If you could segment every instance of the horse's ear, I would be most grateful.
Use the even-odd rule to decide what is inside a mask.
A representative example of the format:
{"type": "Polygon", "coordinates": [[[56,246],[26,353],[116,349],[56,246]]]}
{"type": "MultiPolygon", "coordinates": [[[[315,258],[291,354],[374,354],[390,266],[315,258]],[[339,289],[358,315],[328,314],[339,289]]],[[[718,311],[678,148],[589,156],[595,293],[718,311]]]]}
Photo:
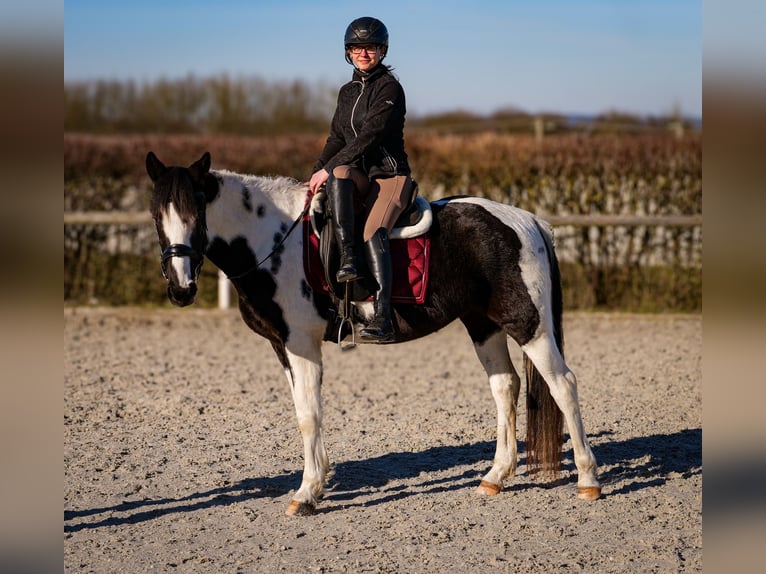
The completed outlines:
{"type": "Polygon", "coordinates": [[[149,176],[154,183],[166,170],[166,167],[157,157],[152,151],[149,151],[146,157],[146,169],[149,176]]]}
{"type": "Polygon", "coordinates": [[[191,173],[193,178],[197,181],[201,181],[204,176],[209,172],[211,165],[211,157],[209,152],[205,152],[202,157],[190,166],[189,165],[189,169],[191,173]]]}

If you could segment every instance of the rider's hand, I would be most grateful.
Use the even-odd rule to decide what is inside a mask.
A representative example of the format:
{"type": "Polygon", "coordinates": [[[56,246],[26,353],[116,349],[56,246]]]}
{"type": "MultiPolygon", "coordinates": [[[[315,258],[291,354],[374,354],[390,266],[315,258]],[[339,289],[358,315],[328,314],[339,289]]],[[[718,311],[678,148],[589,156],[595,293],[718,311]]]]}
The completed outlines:
{"type": "Polygon", "coordinates": [[[321,187],[324,185],[329,178],[329,173],[325,169],[321,169],[313,174],[308,184],[311,192],[313,194],[317,193],[321,187]]]}

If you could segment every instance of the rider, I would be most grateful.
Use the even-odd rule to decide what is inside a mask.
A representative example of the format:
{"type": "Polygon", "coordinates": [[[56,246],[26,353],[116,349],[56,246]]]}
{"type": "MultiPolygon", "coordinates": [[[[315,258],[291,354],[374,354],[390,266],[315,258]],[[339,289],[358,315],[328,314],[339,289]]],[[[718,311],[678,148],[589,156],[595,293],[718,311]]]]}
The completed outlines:
{"type": "Polygon", "coordinates": [[[406,108],[403,88],[388,66],[382,63],[388,51],[388,30],[379,19],[363,16],[351,22],[345,32],[345,60],[354,66],[352,80],[340,88],[337,104],[326,143],[312,171],[309,187],[314,194],[325,182],[337,239],[341,249],[341,263],[336,278],[339,283],[359,279],[359,264],[355,257],[354,197],[364,206],[366,216],[363,230],[364,250],[371,272],[379,285],[374,298],[374,320],[360,332],[361,339],[377,342],[388,342],[394,339],[391,304],[392,269],[388,234],[410,201],[413,186],[403,136],[406,108]]]}

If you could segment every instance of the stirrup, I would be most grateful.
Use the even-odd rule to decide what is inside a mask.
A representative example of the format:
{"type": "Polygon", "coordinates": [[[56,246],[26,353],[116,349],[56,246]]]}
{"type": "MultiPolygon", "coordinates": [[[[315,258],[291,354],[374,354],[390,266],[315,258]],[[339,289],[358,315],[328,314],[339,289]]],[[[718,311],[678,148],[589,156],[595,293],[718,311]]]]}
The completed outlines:
{"type": "Polygon", "coordinates": [[[338,331],[337,343],[340,350],[343,351],[353,350],[356,346],[356,339],[353,322],[349,318],[343,317],[341,321],[338,331]],[[351,342],[346,344],[343,343],[343,327],[346,322],[350,326],[351,342]]]}
{"type": "Polygon", "coordinates": [[[346,351],[354,349],[356,346],[356,336],[353,323],[351,319],[350,285],[346,281],[345,288],[345,296],[342,302],[343,304],[341,308],[341,321],[338,329],[337,342],[338,346],[341,351],[346,351]],[[344,345],[343,342],[343,328],[346,323],[350,326],[351,343],[344,345]]]}

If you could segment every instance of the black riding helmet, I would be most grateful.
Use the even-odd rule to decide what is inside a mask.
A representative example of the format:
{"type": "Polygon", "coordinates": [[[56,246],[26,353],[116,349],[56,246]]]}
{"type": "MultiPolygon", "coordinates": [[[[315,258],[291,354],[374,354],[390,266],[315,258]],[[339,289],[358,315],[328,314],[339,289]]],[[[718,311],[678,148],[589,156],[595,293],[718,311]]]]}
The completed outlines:
{"type": "MultiPolygon", "coordinates": [[[[381,20],[371,17],[361,17],[351,22],[346,29],[344,40],[344,46],[347,50],[349,46],[356,44],[375,44],[383,46],[383,52],[380,59],[383,60],[387,54],[388,44],[388,32],[386,27],[381,20]]],[[[350,64],[354,64],[346,50],[345,59],[350,64]]]]}

